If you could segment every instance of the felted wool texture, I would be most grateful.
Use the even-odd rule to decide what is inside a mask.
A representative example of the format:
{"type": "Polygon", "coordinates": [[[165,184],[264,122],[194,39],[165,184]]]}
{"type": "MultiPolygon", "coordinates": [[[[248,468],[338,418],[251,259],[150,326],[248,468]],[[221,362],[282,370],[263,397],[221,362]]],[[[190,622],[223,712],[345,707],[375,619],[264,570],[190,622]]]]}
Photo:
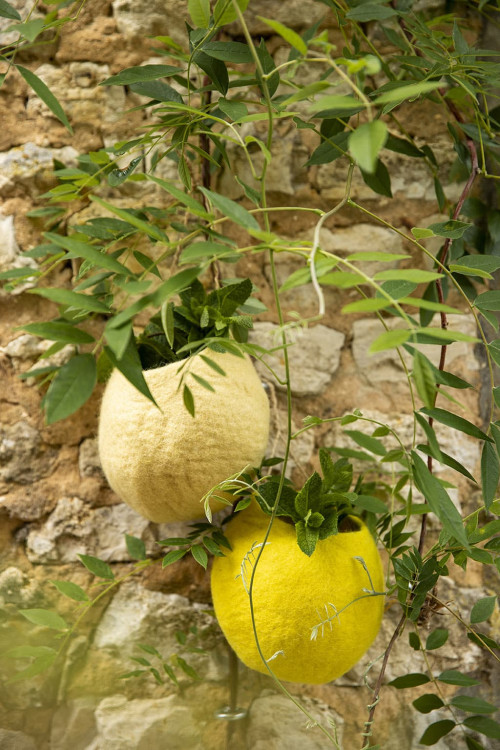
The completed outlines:
{"type": "MultiPolygon", "coordinates": [[[[311,640],[311,629],[334,612],[330,602],[338,611],[364,594],[363,589],[371,587],[367,574],[355,556],[363,557],[376,591],[383,591],[384,581],[381,561],[373,539],[366,526],[360,522],[360,530],[341,533],[319,542],[311,557],[307,557],[297,545],[294,526],[286,523],[277,517],[255,572],[253,598],[256,628],[261,649],[266,661],[282,650],[268,665],[280,680],[314,684],[327,683],[347,672],[363,655],[377,635],[382,620],[384,597],[380,596],[362,599],[352,604],[329,624],[325,625],[323,635],[319,629],[316,640],[311,640]]],[[[225,533],[232,546],[232,551],[214,559],[211,581],[213,602],[216,616],[227,640],[238,656],[249,668],[268,674],[257,651],[251,620],[249,598],[242,580],[242,562],[248,589],[254,561],[260,549],[248,555],[253,545],[263,542],[269,519],[255,503],[252,507],[239,513],[226,527],[225,533]]]]}
{"type": "MultiPolygon", "coordinates": [[[[216,484],[249,465],[260,466],[267,445],[269,428],[269,405],[265,391],[249,358],[241,358],[231,354],[210,351],[207,355],[225,371],[225,376],[217,373],[198,356],[191,357],[179,374],[180,362],[143,372],[145,379],[159,407],[145,397],[116,369],[112,373],[102,399],[98,436],[99,453],[103,470],[110,485],[122,500],[143,516],[154,522],[170,522],[198,518],[204,514],[201,498],[216,484]],[[192,392],[195,404],[195,418],[190,415],[183,403],[183,388],[178,388],[182,372],[192,392]],[[185,374],[188,370],[209,382],[216,391],[212,393],[185,374]]],[[[223,506],[215,502],[214,508],[223,506]]]]}

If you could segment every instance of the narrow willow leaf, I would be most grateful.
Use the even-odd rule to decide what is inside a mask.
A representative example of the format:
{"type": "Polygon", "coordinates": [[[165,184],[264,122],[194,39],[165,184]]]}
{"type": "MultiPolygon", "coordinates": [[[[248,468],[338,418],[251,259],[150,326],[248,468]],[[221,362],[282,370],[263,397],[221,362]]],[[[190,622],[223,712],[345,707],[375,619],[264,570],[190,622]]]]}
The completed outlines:
{"type": "Polygon", "coordinates": [[[367,298],[347,304],[340,310],[343,314],[363,312],[372,312],[387,308],[394,304],[393,300],[382,297],[377,297],[375,298],[367,298]]]}
{"type": "Polygon", "coordinates": [[[60,369],[50,385],[44,400],[47,424],[51,424],[69,416],[79,409],[90,397],[97,382],[97,371],[95,357],[91,354],[80,354],[75,356],[60,369]]]}
{"type": "Polygon", "coordinates": [[[205,550],[202,545],[198,544],[193,546],[191,549],[191,553],[194,559],[206,570],[208,562],[208,556],[205,550]]]}
{"type": "Polygon", "coordinates": [[[444,706],[443,702],[438,696],[433,693],[423,695],[414,701],[413,700],[413,705],[418,712],[426,714],[434,710],[438,709],[444,706]]]}
{"type": "Polygon", "coordinates": [[[205,29],[208,28],[210,20],[210,0],[188,0],[188,12],[194,25],[197,27],[205,29]]]}
{"type": "Polygon", "coordinates": [[[100,83],[101,86],[112,85],[118,85],[123,86],[179,74],[182,72],[180,68],[169,65],[160,65],[146,64],[148,65],[135,66],[125,69],[118,74],[110,77],[100,83]]]}
{"type": "Polygon", "coordinates": [[[271,28],[300,53],[303,55],[307,55],[307,46],[302,37],[301,37],[294,31],[278,21],[260,16],[257,16],[257,18],[271,28]]]}
{"type": "Polygon", "coordinates": [[[430,417],[439,422],[473,437],[487,441],[492,443],[492,438],[489,437],[481,430],[472,423],[462,417],[440,408],[422,408],[420,411],[430,417]]]}
{"type": "Polygon", "coordinates": [[[193,418],[195,415],[195,409],[193,396],[191,391],[189,387],[185,383],[183,390],[183,401],[186,408],[193,418]]]}
{"type": "Polygon", "coordinates": [[[387,451],[383,443],[376,438],[369,436],[357,430],[346,430],[343,432],[350,437],[361,447],[376,455],[384,456],[387,452],[387,451]]]}
{"type": "MultiPolygon", "coordinates": [[[[206,54],[219,60],[235,63],[249,63],[253,62],[253,58],[252,53],[248,45],[240,42],[228,41],[210,41],[203,45],[203,52],[206,54]]],[[[220,98],[217,105],[222,109],[220,98]]],[[[244,104],[240,102],[235,102],[235,104],[244,104]]],[[[243,105],[245,110],[247,106],[243,105]]]]}
{"type": "Polygon", "coordinates": [[[147,178],[157,184],[171,195],[177,200],[184,204],[191,212],[203,219],[208,219],[209,215],[206,211],[201,203],[172,183],[168,181],[155,176],[148,173],[147,178]]]}
{"type": "Polygon", "coordinates": [[[477,484],[477,482],[471,473],[458,461],[441,450],[436,451],[433,446],[422,445],[418,444],[416,449],[432,457],[441,463],[453,469],[477,484]]]}
{"type": "Polygon", "coordinates": [[[474,301],[474,305],[479,308],[488,311],[496,311],[500,310],[500,291],[489,291],[478,295],[474,301]]]}
{"type": "Polygon", "coordinates": [[[156,405],[154,398],[144,377],[141,363],[133,337],[130,337],[123,356],[118,359],[112,349],[107,346],[103,348],[110,361],[127,379],[137,390],[156,405]]]}
{"type": "Polygon", "coordinates": [[[439,675],[437,679],[442,682],[449,684],[463,686],[472,686],[479,685],[480,681],[468,676],[457,670],[445,670],[439,675]]]}
{"type": "Polygon", "coordinates": [[[32,663],[26,668],[18,672],[7,680],[7,684],[11,684],[30,679],[35,676],[42,673],[51,667],[54,662],[58,652],[53,651],[49,653],[42,654],[34,659],[32,663]]]}
{"type": "Polygon", "coordinates": [[[442,628],[437,628],[427,637],[425,646],[426,650],[434,650],[439,648],[445,644],[448,639],[449,635],[449,630],[442,628]]]}
{"type": "Polygon", "coordinates": [[[33,323],[21,327],[26,332],[49,340],[60,341],[67,343],[82,344],[91,343],[95,340],[93,336],[86,332],[68,323],[55,321],[44,323],[33,323]]]}
{"type": "Polygon", "coordinates": [[[381,334],[371,345],[369,349],[370,354],[398,347],[407,341],[411,335],[411,331],[402,329],[400,330],[387,331],[381,334]]]}
{"type": "Polygon", "coordinates": [[[496,495],[500,474],[500,465],[499,460],[495,446],[489,442],[485,442],[481,454],[481,472],[483,500],[487,511],[489,509],[496,495]]]}
{"type": "Polygon", "coordinates": [[[97,577],[109,580],[114,580],[115,576],[110,566],[104,561],[96,557],[82,554],[77,555],[87,570],[97,577]]]}
{"type": "Polygon", "coordinates": [[[435,235],[451,239],[457,239],[463,236],[466,230],[473,226],[471,223],[463,222],[450,219],[446,222],[437,223],[430,225],[429,229],[433,231],[435,235]]]}
{"type": "Polygon", "coordinates": [[[419,743],[426,746],[430,746],[435,744],[443,737],[453,730],[456,725],[454,721],[446,719],[431,724],[425,731],[419,741],[419,743]]]}
{"type": "Polygon", "coordinates": [[[497,600],[497,596],[488,596],[477,601],[472,608],[471,613],[470,620],[472,624],[486,621],[490,618],[494,611],[497,600]]]}
{"type": "Polygon", "coordinates": [[[437,279],[442,278],[443,274],[417,269],[388,269],[375,274],[373,278],[376,280],[402,280],[417,283],[427,283],[437,279]]]}
{"type": "Polygon", "coordinates": [[[433,230],[428,228],[414,227],[411,230],[411,232],[416,239],[421,239],[435,236],[433,230]]]}
{"type": "Polygon", "coordinates": [[[162,565],[163,568],[178,561],[187,553],[187,549],[173,550],[169,551],[165,557],[163,558],[162,565]]]}
{"type": "Polygon", "coordinates": [[[82,258],[88,261],[95,266],[101,267],[119,274],[123,274],[129,276],[136,276],[133,272],[110,255],[100,251],[97,247],[74,239],[54,233],[47,232],[43,235],[52,243],[67,250],[67,258],[82,258]]]}
{"type": "Polygon", "coordinates": [[[102,302],[92,295],[83,294],[60,288],[39,288],[27,290],[30,293],[39,295],[56,303],[80,310],[102,313],[109,313],[109,308],[102,302]]]}
{"type": "Polygon", "coordinates": [[[203,361],[216,372],[221,375],[225,377],[225,372],[219,365],[219,364],[210,358],[202,354],[200,356],[203,361]]]}
{"type": "Polygon", "coordinates": [[[171,302],[164,302],[161,308],[161,320],[167,341],[170,347],[173,348],[174,344],[175,333],[174,328],[175,328],[174,315],[174,304],[171,302]]]}
{"type": "Polygon", "coordinates": [[[414,687],[430,682],[430,678],[426,674],[420,673],[410,673],[394,679],[390,682],[388,684],[398,689],[402,689],[414,687]]]}
{"type": "Polygon", "coordinates": [[[396,15],[396,11],[392,8],[377,3],[373,0],[373,2],[366,2],[350,9],[346,14],[347,19],[361,23],[363,23],[374,20],[383,20],[396,15]]]}
{"type": "Polygon", "coordinates": [[[466,718],[462,723],[469,728],[486,736],[495,739],[500,739],[500,724],[489,717],[481,716],[474,716],[466,718]]]}
{"type": "Polygon", "coordinates": [[[365,184],[378,194],[391,198],[393,197],[392,192],[390,174],[386,166],[381,159],[377,159],[374,171],[372,173],[361,170],[362,176],[365,184]]]}
{"type": "Polygon", "coordinates": [[[413,358],[413,376],[418,394],[426,407],[433,408],[436,396],[436,384],[432,370],[428,363],[427,359],[421,355],[419,351],[415,351],[413,358]]]}
{"type": "Polygon", "coordinates": [[[20,614],[32,623],[36,625],[58,630],[64,630],[68,629],[68,626],[64,619],[57,613],[52,611],[40,608],[33,609],[18,610],[20,614]]]}
{"type": "Polygon", "coordinates": [[[14,20],[21,20],[21,16],[17,10],[5,0],[0,0],[0,17],[6,18],[14,20]]]}
{"type": "Polygon", "coordinates": [[[196,382],[200,384],[203,388],[212,392],[216,392],[214,388],[207,380],[200,376],[195,373],[191,372],[190,374],[196,382]]]}
{"type": "Polygon", "coordinates": [[[374,103],[378,105],[383,104],[399,103],[403,101],[413,99],[442,87],[443,83],[435,81],[433,82],[423,81],[412,84],[404,84],[395,86],[383,93],[374,100],[374,103]]]}
{"type": "Polygon", "coordinates": [[[110,325],[111,320],[106,326],[104,331],[106,340],[115,357],[119,360],[123,357],[126,351],[133,333],[132,325],[128,323],[123,326],[118,328],[110,325]]]}
{"type": "Polygon", "coordinates": [[[453,706],[463,711],[466,711],[472,713],[496,713],[497,707],[487,702],[481,698],[473,696],[461,695],[457,695],[452,698],[450,702],[453,706]]]}
{"type": "Polygon", "coordinates": [[[469,547],[468,541],[461,517],[443,486],[429,470],[424,462],[416,452],[412,450],[413,470],[416,485],[424,496],[426,501],[440,520],[445,530],[468,549],[469,547]]]}
{"type": "Polygon", "coordinates": [[[48,107],[52,112],[62,123],[72,135],[73,130],[61,105],[57,99],[44,82],[32,72],[17,63],[16,67],[24,79],[37,95],[48,107]]]}
{"type": "Polygon", "coordinates": [[[145,560],[147,556],[146,553],[146,548],[145,544],[143,540],[137,537],[126,534],[125,537],[127,549],[129,554],[132,559],[139,560],[145,560]]]}
{"type": "Polygon", "coordinates": [[[363,171],[370,174],[375,172],[378,156],[380,151],[384,145],[388,135],[387,126],[381,120],[375,120],[360,126],[350,134],[348,142],[350,151],[352,156],[363,171]]]}
{"type": "MultiPolygon", "coordinates": [[[[213,12],[214,22],[215,26],[222,26],[232,22],[238,18],[238,14],[234,7],[232,0],[217,0],[213,12]]],[[[241,12],[245,11],[249,3],[249,0],[235,0],[241,12]]]]}
{"type": "Polygon", "coordinates": [[[200,186],[200,190],[221,213],[229,218],[237,224],[249,230],[260,230],[259,224],[256,220],[244,207],[232,200],[226,197],[200,186]]]}
{"type": "Polygon", "coordinates": [[[175,102],[183,105],[183,100],[178,91],[169,85],[161,81],[155,80],[147,80],[130,84],[131,91],[154,100],[162,102],[175,102]]]}
{"type": "Polygon", "coordinates": [[[122,209],[92,194],[89,198],[94,201],[140,231],[155,240],[164,243],[168,243],[168,238],[161,229],[149,222],[142,220],[126,209],[122,209]]]}
{"type": "Polygon", "coordinates": [[[72,600],[80,602],[89,601],[89,598],[85,591],[78,585],[70,581],[63,581],[51,580],[50,582],[55,586],[58,591],[72,600]]]}

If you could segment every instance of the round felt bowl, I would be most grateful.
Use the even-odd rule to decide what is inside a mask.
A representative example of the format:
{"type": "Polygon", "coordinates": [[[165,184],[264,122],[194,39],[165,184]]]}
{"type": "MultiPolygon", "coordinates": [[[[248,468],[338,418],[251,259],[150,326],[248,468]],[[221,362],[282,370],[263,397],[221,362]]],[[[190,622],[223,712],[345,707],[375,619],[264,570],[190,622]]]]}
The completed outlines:
{"type": "MultiPolygon", "coordinates": [[[[377,635],[383,614],[384,596],[367,597],[363,589],[371,589],[368,575],[356,557],[363,557],[376,591],[384,591],[383,569],[375,543],[366,526],[358,519],[352,519],[358,530],[341,533],[319,542],[311,557],[306,556],[297,545],[294,526],[276,518],[266,545],[256,569],[253,588],[253,602],[257,635],[264,658],[268,660],[276,654],[269,665],[278,678],[287,681],[315,684],[330,682],[351,669],[367,650],[377,635]],[[323,620],[335,614],[334,606],[340,615],[319,629],[315,639],[311,639],[312,629],[323,620]]],[[[214,559],[211,582],[213,600],[216,616],[228,641],[239,657],[247,666],[260,672],[268,673],[257,650],[251,619],[249,598],[242,579],[242,571],[248,589],[254,561],[260,549],[254,547],[263,540],[270,519],[256,506],[241,512],[227,525],[225,533],[232,546],[232,551],[214,559]]]]}
{"type": "MultiPolygon", "coordinates": [[[[199,518],[204,512],[201,499],[213,486],[249,465],[258,466],[263,458],[267,444],[269,427],[269,405],[265,391],[249,358],[209,351],[205,353],[225,371],[225,376],[216,372],[198,356],[193,356],[179,373],[180,362],[143,372],[144,377],[159,407],[143,396],[116,368],[112,373],[102,399],[98,436],[99,452],[103,470],[110,485],[122,500],[146,518],[156,522],[169,522],[199,518]],[[183,387],[179,385],[182,373],[194,396],[195,414],[194,419],[183,404],[183,387]],[[216,392],[211,392],[195,381],[188,371],[208,381],[216,392]]],[[[214,510],[223,505],[214,501],[214,510]]]]}

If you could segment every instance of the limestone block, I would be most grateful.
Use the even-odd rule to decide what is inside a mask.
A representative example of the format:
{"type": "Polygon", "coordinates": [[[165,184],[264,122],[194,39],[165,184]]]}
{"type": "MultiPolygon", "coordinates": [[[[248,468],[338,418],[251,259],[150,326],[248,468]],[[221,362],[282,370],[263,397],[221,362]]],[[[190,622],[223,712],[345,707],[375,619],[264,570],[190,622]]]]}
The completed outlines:
{"type": "MultiPolygon", "coordinates": [[[[308,329],[295,329],[289,333],[290,345],[288,349],[291,373],[291,383],[292,393],[297,396],[317,395],[323,391],[339,367],[340,355],[345,338],[344,334],[320,324],[308,329]]],[[[282,345],[278,325],[266,322],[257,322],[250,334],[250,342],[269,349],[282,345]]],[[[277,374],[280,380],[284,380],[285,375],[283,350],[264,356],[264,359],[277,374]]],[[[256,367],[262,378],[273,379],[270,371],[260,361],[256,361],[256,367]]],[[[276,382],[276,387],[284,391],[283,386],[276,382]]]]}
{"type": "Polygon", "coordinates": [[[11,425],[0,425],[0,480],[7,482],[16,482],[20,484],[28,484],[40,478],[44,473],[44,462],[38,459],[41,447],[41,437],[38,431],[26,421],[19,421],[11,425]]]}
{"type": "MultiPolygon", "coordinates": [[[[14,226],[14,218],[12,215],[4,216],[0,213],[0,272],[18,268],[37,268],[36,262],[31,258],[24,257],[20,255],[20,249],[17,243],[14,226]]],[[[34,284],[28,282],[19,286],[17,292],[19,293],[34,284]]],[[[1,193],[2,177],[0,172],[0,195],[1,193]]],[[[1,162],[1,153],[0,155],[0,164],[1,162]]]]}
{"type": "MultiPolygon", "coordinates": [[[[301,750],[322,750],[325,746],[325,736],[314,726],[308,727],[306,723],[290,700],[282,695],[272,694],[266,690],[257,698],[252,703],[249,714],[249,723],[247,733],[247,746],[253,750],[288,750],[293,747],[301,750]]],[[[343,719],[331,709],[318,701],[301,698],[301,702],[308,710],[319,724],[333,732],[333,724],[336,728],[336,734],[340,747],[342,742],[342,731],[343,719]]]]}
{"type": "MultiPolygon", "coordinates": [[[[392,349],[371,354],[369,350],[370,345],[384,330],[381,324],[376,318],[356,320],[353,324],[353,341],[352,348],[354,359],[360,374],[369,384],[376,387],[383,383],[398,383],[402,381],[403,375],[403,368],[396,349],[392,349]]],[[[468,370],[477,370],[479,365],[473,354],[471,344],[464,342],[454,342],[448,347],[446,363],[447,369],[453,362],[462,363],[468,370]]],[[[448,315],[449,330],[462,332],[472,336],[476,336],[475,321],[470,315],[448,315]]],[[[440,346],[430,345],[419,345],[419,350],[427,356],[436,366],[439,364],[440,346]]],[[[403,328],[407,325],[402,320],[393,318],[386,318],[385,322],[390,330],[403,328]]],[[[407,364],[411,368],[412,359],[410,355],[401,349],[404,358],[407,364]]]]}
{"type": "MultiPolygon", "coordinates": [[[[274,33],[267,25],[257,17],[261,16],[278,21],[292,28],[300,29],[312,26],[315,22],[325,17],[325,7],[313,0],[251,0],[248,9],[245,13],[246,22],[252,35],[270,35],[274,33]]],[[[235,23],[233,27],[238,28],[239,24],[235,23]]]]}
{"type": "MultiPolygon", "coordinates": [[[[337,227],[331,230],[324,227],[320,234],[320,246],[323,250],[344,256],[356,253],[370,252],[403,253],[403,245],[401,237],[391,230],[368,223],[359,223],[348,227],[337,227]]],[[[371,276],[379,271],[398,267],[399,262],[394,260],[389,262],[364,262],[360,263],[363,272],[371,276]]]]}
{"type": "Polygon", "coordinates": [[[33,738],[22,732],[18,731],[12,731],[0,728],[0,747],[4,750],[37,750],[35,742],[33,738]]]}
{"type": "Polygon", "coordinates": [[[8,343],[5,347],[0,347],[0,351],[12,359],[23,361],[36,359],[48,349],[52,342],[49,342],[30,334],[22,334],[8,343]]]}
{"type": "Polygon", "coordinates": [[[95,703],[92,699],[87,697],[74,700],[58,708],[55,713],[52,721],[50,743],[51,750],[85,750],[94,739],[96,735],[96,727],[94,715],[95,703]]]}
{"type": "MultiPolygon", "coordinates": [[[[90,62],[71,62],[69,66],[60,68],[47,63],[40,66],[34,71],[44,82],[58,99],[70,121],[81,126],[87,124],[100,126],[104,123],[111,123],[119,120],[125,107],[125,92],[122,86],[99,86],[99,83],[109,77],[110,70],[108,65],[100,65],[90,62]]],[[[27,112],[33,116],[38,115],[46,117],[53,116],[45,104],[35,94],[29,94],[27,112]]]]}
{"type": "Polygon", "coordinates": [[[95,476],[104,478],[99,458],[97,440],[93,438],[88,438],[83,441],[79,449],[79,469],[81,477],[95,476]]]}
{"type": "Polygon", "coordinates": [[[74,166],[78,152],[71,146],[55,149],[40,147],[30,141],[20,146],[0,153],[0,195],[6,194],[20,185],[31,191],[34,189],[41,190],[48,188],[54,182],[53,171],[53,160],[57,159],[67,166],[74,166]]]}
{"type": "Polygon", "coordinates": [[[180,696],[174,695],[154,700],[138,699],[128,701],[124,695],[115,695],[104,699],[98,706],[95,715],[98,732],[97,742],[89,747],[110,750],[150,750],[163,747],[169,750],[203,750],[202,735],[201,728],[195,720],[191,708],[180,696]]]}
{"type": "Polygon", "coordinates": [[[150,35],[167,35],[180,45],[186,46],[186,29],[185,22],[190,20],[187,10],[187,3],[182,0],[113,0],[112,4],[114,16],[118,30],[126,37],[150,35]]]}
{"type": "MultiPolygon", "coordinates": [[[[33,20],[37,18],[43,18],[43,14],[37,7],[33,8],[33,4],[32,0],[8,0],[9,4],[19,13],[22,21],[25,21],[30,13],[30,20],[33,20]]],[[[19,22],[9,18],[0,17],[0,46],[7,46],[18,40],[19,34],[16,30],[10,31],[4,31],[9,27],[19,22]]]]}
{"type": "MultiPolygon", "coordinates": [[[[314,449],[314,433],[312,429],[304,432],[291,442],[290,453],[286,471],[286,476],[290,478],[295,468],[300,468],[304,469],[311,460],[314,449]]],[[[270,439],[266,453],[266,457],[277,456],[283,457],[285,452],[287,429],[287,415],[285,411],[279,411],[273,420],[273,424],[270,439]]],[[[299,427],[292,420],[292,433],[298,432],[299,427]]]]}
{"type": "Polygon", "coordinates": [[[124,534],[128,534],[143,539],[151,551],[153,544],[153,536],[148,522],[127,506],[123,504],[98,508],[91,508],[78,497],[65,497],[60,500],[44,524],[32,525],[27,536],[27,555],[32,563],[64,563],[78,561],[77,554],[86,554],[95,555],[106,561],[125,561],[130,560],[126,547],[124,534]]]}
{"type": "Polygon", "coordinates": [[[10,566],[0,573],[0,609],[6,605],[11,604],[17,607],[31,607],[40,601],[40,594],[38,586],[34,580],[30,580],[26,574],[21,570],[14,566],[10,566]]]}
{"type": "Polygon", "coordinates": [[[156,646],[162,654],[169,655],[179,650],[179,645],[175,637],[175,631],[186,629],[196,622],[199,628],[213,623],[213,619],[200,611],[204,605],[192,605],[186,597],[175,594],[166,594],[144,588],[139,581],[130,580],[122,585],[105,612],[97,628],[94,639],[94,647],[101,649],[107,649],[120,656],[134,654],[138,643],[146,643],[156,646]]]}

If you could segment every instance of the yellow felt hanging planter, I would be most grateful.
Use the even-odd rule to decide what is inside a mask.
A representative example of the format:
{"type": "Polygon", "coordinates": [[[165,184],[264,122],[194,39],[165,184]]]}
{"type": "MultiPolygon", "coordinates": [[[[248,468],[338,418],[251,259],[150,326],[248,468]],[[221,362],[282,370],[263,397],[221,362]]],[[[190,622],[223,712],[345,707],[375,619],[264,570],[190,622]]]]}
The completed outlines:
{"type": "MultiPolygon", "coordinates": [[[[316,684],[330,682],[348,671],[362,656],[377,636],[383,613],[383,596],[366,596],[365,589],[372,589],[369,577],[358,557],[363,558],[376,591],[383,592],[383,570],[376,546],[368,529],[359,519],[352,519],[358,530],[341,533],[320,541],[311,557],[307,557],[298,547],[294,528],[277,517],[256,569],[253,588],[253,600],[256,630],[263,655],[278,678],[288,681],[316,684]],[[315,630],[318,625],[327,618],[331,619],[315,630]]],[[[228,524],[225,533],[233,549],[214,559],[211,583],[215,613],[226,638],[241,660],[250,668],[268,673],[257,650],[252,625],[248,589],[253,566],[270,520],[255,503],[249,509],[242,511],[228,524]]]]}
{"type": "Polygon", "coordinates": [[[101,464],[110,485],[122,500],[148,519],[157,522],[168,522],[198,518],[203,515],[202,498],[214,485],[250,465],[259,466],[267,445],[269,426],[269,410],[268,399],[250,359],[210,351],[208,356],[224,370],[225,376],[216,372],[199,356],[193,356],[180,373],[178,362],[144,372],[144,377],[159,408],[134,388],[118,370],[114,370],[103,395],[100,418],[98,439],[101,464]],[[210,383],[215,393],[188,378],[195,400],[195,418],[190,415],[183,402],[183,389],[179,387],[182,372],[187,369],[210,383]]]}

